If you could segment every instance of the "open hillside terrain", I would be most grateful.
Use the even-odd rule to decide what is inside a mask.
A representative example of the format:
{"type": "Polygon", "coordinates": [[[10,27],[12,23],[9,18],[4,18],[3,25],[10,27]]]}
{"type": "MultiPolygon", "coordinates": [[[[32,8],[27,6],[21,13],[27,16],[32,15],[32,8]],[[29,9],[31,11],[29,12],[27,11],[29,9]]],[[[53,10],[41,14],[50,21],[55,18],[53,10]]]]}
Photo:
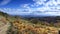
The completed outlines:
{"type": "Polygon", "coordinates": [[[45,19],[37,18],[23,18],[19,16],[14,16],[6,14],[7,13],[0,12],[0,34],[59,34],[60,30],[60,22],[59,18],[56,17],[56,20],[54,17],[54,20],[50,18],[46,19],[44,18],[45,19]],[[55,24],[55,22],[56,22],[56,23],[55,24]]]}

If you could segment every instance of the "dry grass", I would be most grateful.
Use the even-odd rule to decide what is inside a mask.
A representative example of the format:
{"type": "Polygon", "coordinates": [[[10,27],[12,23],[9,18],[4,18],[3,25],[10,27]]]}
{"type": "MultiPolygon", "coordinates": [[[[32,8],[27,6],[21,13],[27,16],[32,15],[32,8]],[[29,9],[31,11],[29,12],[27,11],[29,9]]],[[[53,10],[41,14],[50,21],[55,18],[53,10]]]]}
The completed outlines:
{"type": "MultiPolygon", "coordinates": [[[[15,33],[16,34],[18,33],[19,34],[58,34],[58,30],[60,29],[53,27],[46,26],[39,24],[41,25],[29,23],[27,20],[28,23],[27,24],[25,20],[23,23],[20,19],[20,21],[16,20],[13,22],[12,21],[13,25],[13,26],[11,31],[15,33]],[[16,31],[17,32],[15,32],[15,31],[16,31]]],[[[9,34],[14,34],[12,33],[11,33],[9,34]]]]}
{"type": "Polygon", "coordinates": [[[6,17],[0,16],[0,34],[7,34],[7,32],[6,32],[8,29],[10,25],[9,22],[4,18],[6,17]]]}
{"type": "MultiPolygon", "coordinates": [[[[56,26],[53,26],[53,24],[50,24],[45,22],[40,22],[40,21],[38,23],[36,23],[35,24],[29,21],[29,20],[20,19],[18,16],[17,18],[8,16],[7,18],[3,16],[0,16],[0,21],[2,21],[2,22],[0,22],[1,23],[3,22],[4,23],[6,24],[6,23],[10,23],[11,26],[9,27],[9,30],[7,30],[7,34],[58,34],[59,29],[60,30],[60,27],[59,28],[56,27],[60,26],[60,23],[56,23],[56,24],[54,24],[54,25],[56,25],[56,26]],[[3,17],[1,18],[1,17],[3,17]],[[52,26],[51,26],[52,25],[52,26]]],[[[6,27],[5,27],[6,28],[6,27]]],[[[4,33],[4,32],[3,32],[4,33]]],[[[2,33],[1,34],[2,34],[2,33]]]]}

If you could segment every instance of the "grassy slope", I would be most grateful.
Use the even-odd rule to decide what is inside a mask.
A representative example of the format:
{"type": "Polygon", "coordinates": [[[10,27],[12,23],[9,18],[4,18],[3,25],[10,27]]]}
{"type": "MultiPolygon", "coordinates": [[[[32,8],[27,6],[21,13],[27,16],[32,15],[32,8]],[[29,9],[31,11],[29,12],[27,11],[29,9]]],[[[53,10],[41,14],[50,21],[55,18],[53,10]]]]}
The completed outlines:
{"type": "MultiPolygon", "coordinates": [[[[0,17],[4,17],[3,19],[5,19],[6,23],[10,23],[11,26],[9,27],[9,30],[7,31],[8,32],[8,34],[48,34],[49,32],[50,34],[58,34],[58,31],[60,27],[59,26],[60,25],[60,22],[58,26],[58,23],[55,24],[57,26],[54,26],[53,24],[49,24],[49,23],[43,22],[41,23],[40,21],[38,23],[35,24],[29,21],[29,20],[22,19],[19,17],[10,16],[5,13],[5,14],[3,13],[1,14],[1,12],[0,12],[0,17]],[[4,15],[3,14],[4,14],[4,15]],[[57,24],[57,25],[56,24],[57,24]],[[58,28],[59,27],[59,28],[58,28]]],[[[2,20],[3,21],[3,20],[2,20]]]]}

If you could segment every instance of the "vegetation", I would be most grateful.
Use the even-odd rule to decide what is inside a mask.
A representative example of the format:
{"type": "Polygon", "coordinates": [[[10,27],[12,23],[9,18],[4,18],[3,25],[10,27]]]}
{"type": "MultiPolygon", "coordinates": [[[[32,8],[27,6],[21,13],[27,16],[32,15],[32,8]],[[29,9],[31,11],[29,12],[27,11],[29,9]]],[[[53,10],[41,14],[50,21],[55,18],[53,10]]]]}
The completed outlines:
{"type": "MultiPolygon", "coordinates": [[[[60,29],[60,21],[59,23],[60,20],[59,19],[55,20],[58,22],[56,23],[52,22],[52,20],[49,24],[48,21],[44,20],[46,19],[42,20],[38,18],[34,18],[28,19],[22,18],[19,16],[11,16],[5,13],[1,12],[0,13],[0,17],[1,17],[1,16],[5,18],[0,18],[1,19],[0,21],[4,21],[5,23],[10,23],[11,27],[10,25],[7,31],[7,34],[58,34],[58,32],[60,29]],[[6,16],[5,17],[5,15],[6,15],[6,16]],[[6,19],[6,17],[7,17],[7,18],[6,19]],[[5,21],[6,21],[7,22],[5,22],[5,21]]],[[[48,20],[49,20],[49,19],[48,18],[48,20]]]]}

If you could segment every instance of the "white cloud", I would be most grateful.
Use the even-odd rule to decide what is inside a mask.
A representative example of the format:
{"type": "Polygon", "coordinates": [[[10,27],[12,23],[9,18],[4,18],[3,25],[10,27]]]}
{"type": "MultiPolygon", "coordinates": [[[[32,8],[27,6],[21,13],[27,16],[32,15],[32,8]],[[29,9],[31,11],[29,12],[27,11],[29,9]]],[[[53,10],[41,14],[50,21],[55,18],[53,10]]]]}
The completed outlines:
{"type": "Polygon", "coordinates": [[[46,3],[43,2],[47,0],[32,0],[36,3],[33,3],[37,5],[35,6],[39,5],[38,6],[46,3]]]}
{"type": "Polygon", "coordinates": [[[20,6],[23,8],[29,8],[29,5],[28,7],[29,4],[24,4],[20,6]]]}
{"type": "MultiPolygon", "coordinates": [[[[58,5],[60,1],[60,0],[54,1],[56,0],[50,0],[49,2],[45,3],[43,2],[46,1],[48,0],[32,0],[36,3],[32,4],[28,5],[30,4],[26,4],[22,5],[22,7],[28,9],[26,11],[30,12],[26,14],[32,14],[37,15],[35,14],[40,15],[42,14],[45,15],[43,14],[48,15],[60,15],[60,11],[59,13],[60,9],[60,5],[59,7],[58,5]],[[42,7],[38,7],[43,4],[45,6],[42,7]],[[43,12],[39,14],[38,12],[40,12],[38,11],[43,12]],[[35,8],[31,8],[31,7],[35,7],[35,8]],[[37,7],[38,8],[36,8],[36,7],[37,7]],[[47,11],[49,12],[46,12],[47,11]],[[55,12],[56,11],[58,12],[55,12]]],[[[24,14],[23,12],[22,14],[24,14]]]]}
{"type": "MultiPolygon", "coordinates": [[[[42,0],[34,0],[35,3],[34,4],[24,4],[20,6],[24,9],[20,9],[18,10],[16,9],[16,10],[14,10],[13,9],[11,10],[12,12],[6,12],[10,10],[7,9],[7,11],[6,10],[4,10],[5,12],[10,13],[10,14],[15,14],[16,15],[16,14],[19,14],[22,15],[23,13],[24,15],[28,15],[28,14],[35,14],[36,15],[37,14],[37,15],[40,15],[40,14],[46,14],[46,15],[60,15],[60,12],[54,12],[54,11],[60,11],[60,6],[57,5],[59,4],[60,0],[57,1],[56,3],[55,0],[51,0],[49,2],[45,3],[42,1],[42,0]],[[38,7],[38,6],[40,6],[41,4],[44,4],[44,6],[43,7],[38,7]],[[37,7],[37,8],[32,8],[32,7],[37,7]],[[39,11],[43,13],[38,13],[39,11]],[[49,12],[45,12],[45,11],[49,11],[49,12]],[[24,12],[24,11],[27,11],[27,12],[24,12]],[[33,6],[31,7],[31,6],[33,6]],[[58,3],[57,2],[58,2],[58,3]],[[53,11],[53,12],[52,11],[53,11]],[[37,12],[37,13],[36,13],[37,12]]],[[[46,1],[46,0],[43,1],[46,1]]]]}
{"type": "Polygon", "coordinates": [[[1,0],[0,6],[8,4],[11,0],[3,0],[2,2],[1,0]]]}
{"type": "Polygon", "coordinates": [[[33,9],[31,7],[37,7],[39,8],[33,8],[36,9],[35,11],[49,11],[47,10],[51,11],[60,11],[57,9],[60,9],[60,7],[58,5],[60,2],[60,0],[54,1],[56,0],[49,0],[50,1],[46,3],[44,2],[48,0],[33,0],[35,3],[34,4],[30,4],[30,5],[29,7],[29,4],[25,4],[21,7],[26,8],[30,11],[33,11],[33,9]],[[39,7],[40,5],[42,5],[43,3],[43,7],[39,7]],[[54,10],[52,10],[52,9],[53,9],[54,10]]]}

